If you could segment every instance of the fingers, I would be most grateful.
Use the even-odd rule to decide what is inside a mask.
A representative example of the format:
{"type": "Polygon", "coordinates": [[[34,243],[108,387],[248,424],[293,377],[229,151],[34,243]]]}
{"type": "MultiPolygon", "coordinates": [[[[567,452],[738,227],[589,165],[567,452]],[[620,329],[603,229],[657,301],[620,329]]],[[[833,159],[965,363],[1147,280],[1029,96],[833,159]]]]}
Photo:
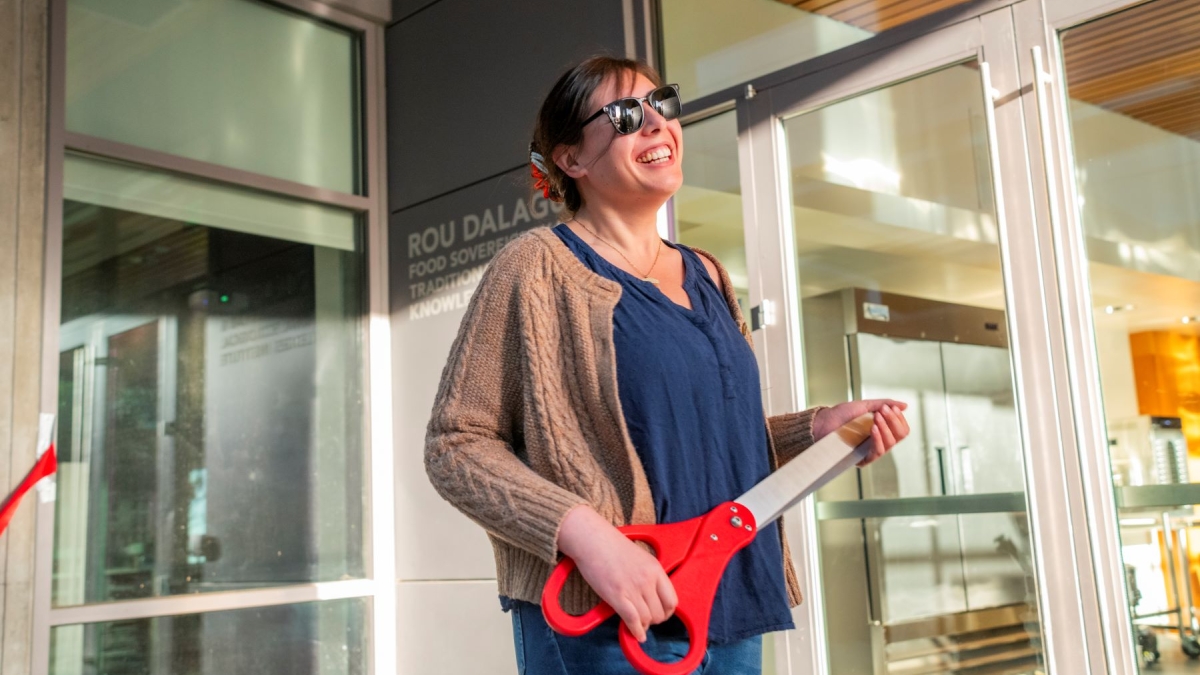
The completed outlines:
{"type": "Polygon", "coordinates": [[[648,612],[642,626],[642,636],[639,641],[644,639],[646,631],[653,625],[659,624],[667,620],[674,612],[677,605],[677,597],[673,585],[665,571],[660,569],[650,593],[643,597],[648,612]]]}
{"type": "Polygon", "coordinates": [[[882,456],[883,439],[881,437],[878,423],[872,425],[871,434],[871,439],[867,441],[870,445],[866,457],[856,465],[861,468],[865,467],[882,456]]]}
{"type": "Polygon", "coordinates": [[[872,399],[864,402],[867,404],[867,411],[872,412],[882,412],[886,407],[898,412],[907,409],[907,403],[898,400],[890,399],[872,399]]]}
{"type": "Polygon", "coordinates": [[[647,632],[651,626],[664,622],[672,615],[677,604],[677,597],[670,579],[655,559],[653,563],[657,573],[652,577],[643,577],[644,581],[635,584],[621,603],[625,610],[617,612],[629,628],[631,634],[640,642],[647,640],[647,632]]]}
{"type": "Polygon", "coordinates": [[[640,622],[639,629],[640,636],[639,642],[644,641],[646,637],[646,632],[651,624],[651,611],[647,602],[647,598],[645,596],[636,598],[634,603],[637,609],[638,617],[640,622]]]}
{"type": "Polygon", "coordinates": [[[893,447],[897,441],[892,431],[890,415],[894,414],[886,404],[881,411],[876,413],[875,422],[875,428],[879,430],[883,445],[879,449],[885,452],[893,447]]]}
{"type": "Polygon", "coordinates": [[[890,429],[897,442],[903,440],[908,434],[910,430],[907,420],[901,412],[893,406],[888,405],[884,408],[885,417],[888,421],[890,429]]]}
{"type": "Polygon", "coordinates": [[[638,607],[638,603],[632,599],[627,599],[618,603],[609,603],[621,618],[628,628],[630,632],[638,642],[644,642],[646,639],[646,625],[642,617],[642,609],[638,607]]]}
{"type": "Polygon", "coordinates": [[[870,447],[867,455],[857,466],[864,467],[880,458],[908,435],[910,430],[908,423],[898,406],[892,405],[899,402],[879,400],[870,403],[880,405],[874,413],[874,421],[871,432],[870,447]]]}
{"type": "Polygon", "coordinates": [[[673,615],[678,604],[678,598],[672,582],[665,572],[659,576],[659,580],[657,586],[658,595],[665,615],[662,619],[663,622],[672,615],[673,615]]]}
{"type": "Polygon", "coordinates": [[[666,620],[667,616],[663,607],[661,599],[658,593],[657,584],[645,598],[649,613],[647,619],[647,627],[660,623],[666,620]]]}

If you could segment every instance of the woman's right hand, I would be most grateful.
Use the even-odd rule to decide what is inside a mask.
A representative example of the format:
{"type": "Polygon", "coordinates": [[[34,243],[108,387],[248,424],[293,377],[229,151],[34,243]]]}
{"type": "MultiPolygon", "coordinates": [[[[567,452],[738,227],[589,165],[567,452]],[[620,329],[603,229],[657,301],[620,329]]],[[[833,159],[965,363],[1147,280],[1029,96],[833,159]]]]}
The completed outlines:
{"type": "Polygon", "coordinates": [[[558,549],[573,559],[582,576],[602,599],[610,605],[626,624],[631,634],[640,642],[644,642],[649,626],[663,622],[673,614],[677,604],[677,598],[672,582],[656,558],[644,549],[627,538],[616,528],[589,506],[577,506],[568,513],[561,525],[558,538],[558,549]]]}

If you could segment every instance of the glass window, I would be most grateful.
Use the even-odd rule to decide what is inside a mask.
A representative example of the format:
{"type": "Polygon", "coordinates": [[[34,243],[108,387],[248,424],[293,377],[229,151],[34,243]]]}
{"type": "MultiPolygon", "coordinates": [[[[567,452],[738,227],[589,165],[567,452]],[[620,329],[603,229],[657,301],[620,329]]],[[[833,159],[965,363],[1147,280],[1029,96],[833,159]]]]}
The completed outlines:
{"type": "Polygon", "coordinates": [[[357,37],[347,31],[269,4],[245,0],[140,0],[136,2],[111,2],[107,0],[68,0],[67,9],[66,124],[68,130],[190,158],[344,192],[361,191],[360,112],[358,88],[359,50],[357,37]]]}
{"type": "Polygon", "coordinates": [[[679,84],[684,95],[691,98],[700,97],[869,38],[877,33],[967,1],[953,0],[932,3],[919,0],[803,0],[796,2],[777,0],[661,0],[664,70],[668,80],[679,84]]]}
{"type": "Polygon", "coordinates": [[[736,113],[731,111],[689,125],[683,129],[685,151],[683,156],[685,182],[672,201],[677,241],[695,247],[714,253],[726,268],[744,313],[749,313],[749,286],[740,183],[736,113]]]}
{"type": "Polygon", "coordinates": [[[258,675],[360,675],[367,672],[366,617],[368,602],[362,599],[333,601],[55,627],[51,634],[50,675],[78,675],[85,672],[108,675],[224,675],[249,672],[258,675]]]}
{"type": "Polygon", "coordinates": [[[893,398],[905,401],[912,433],[886,456],[864,469],[845,473],[817,493],[820,570],[831,674],[879,673],[1045,672],[1026,502],[1024,456],[1018,425],[981,79],[973,64],[946,68],[783,120],[803,339],[805,381],[809,404],[835,404],[850,399],[893,398]]]}
{"type": "Polygon", "coordinates": [[[1200,33],[1180,28],[1200,21],[1200,7],[1196,3],[1154,1],[1067,31],[1061,35],[1075,163],[1074,177],[1089,266],[1097,355],[1130,606],[1144,672],[1173,672],[1200,655],[1194,616],[1200,593],[1200,532],[1196,529],[1200,491],[1200,196],[1200,106],[1200,33]]]}
{"type": "Polygon", "coordinates": [[[74,155],[65,162],[59,438],[65,439],[60,457],[54,563],[54,603],[62,605],[359,577],[363,575],[363,466],[362,337],[365,288],[362,251],[354,214],[74,155]]]}

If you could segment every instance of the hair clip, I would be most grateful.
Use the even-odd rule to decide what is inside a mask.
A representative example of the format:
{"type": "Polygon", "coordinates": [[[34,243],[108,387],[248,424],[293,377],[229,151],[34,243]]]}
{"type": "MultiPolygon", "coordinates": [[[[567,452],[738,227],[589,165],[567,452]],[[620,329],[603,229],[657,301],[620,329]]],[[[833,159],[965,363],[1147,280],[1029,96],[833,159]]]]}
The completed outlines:
{"type": "Polygon", "coordinates": [[[542,191],[544,198],[549,199],[553,199],[551,185],[547,176],[544,159],[542,155],[534,150],[532,143],[530,147],[531,170],[531,174],[535,181],[535,188],[542,191]]]}

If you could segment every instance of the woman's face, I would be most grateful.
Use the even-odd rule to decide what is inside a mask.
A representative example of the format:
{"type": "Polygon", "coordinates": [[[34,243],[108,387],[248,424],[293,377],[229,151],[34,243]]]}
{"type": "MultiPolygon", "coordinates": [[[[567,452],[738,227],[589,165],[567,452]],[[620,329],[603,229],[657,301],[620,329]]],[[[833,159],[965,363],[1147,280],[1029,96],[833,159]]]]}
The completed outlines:
{"type": "MultiPolygon", "coordinates": [[[[644,120],[640,130],[627,135],[619,135],[605,114],[585,126],[582,143],[556,159],[576,181],[586,204],[593,206],[602,201],[615,206],[660,206],[682,186],[682,133],[678,119],[666,120],[648,104],[643,102],[644,120]]],[[[644,97],[657,87],[640,73],[636,78],[624,78],[624,83],[613,77],[594,92],[587,110],[587,116],[621,97],[644,97]]]]}

